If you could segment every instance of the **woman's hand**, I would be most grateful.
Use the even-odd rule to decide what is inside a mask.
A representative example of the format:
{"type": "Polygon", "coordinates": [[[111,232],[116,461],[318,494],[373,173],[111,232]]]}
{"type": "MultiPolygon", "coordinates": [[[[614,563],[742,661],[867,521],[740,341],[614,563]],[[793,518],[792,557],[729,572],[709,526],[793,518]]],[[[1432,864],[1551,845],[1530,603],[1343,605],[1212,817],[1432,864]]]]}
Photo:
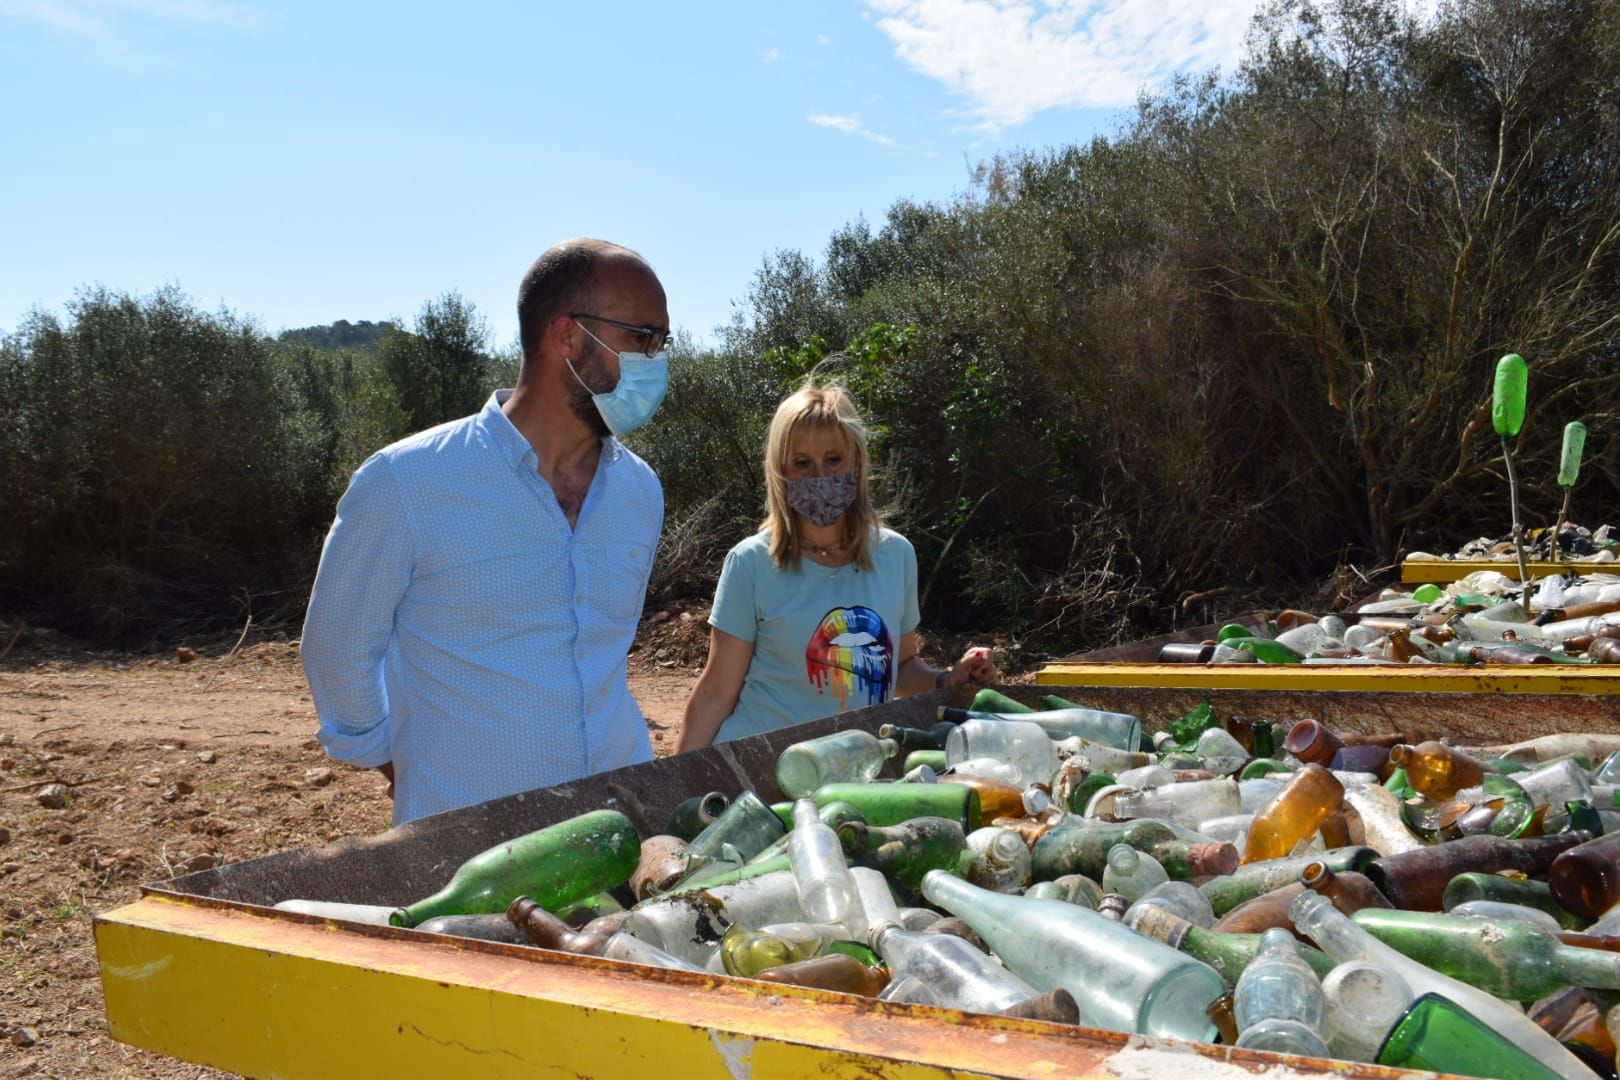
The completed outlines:
{"type": "Polygon", "coordinates": [[[980,686],[992,684],[999,681],[1001,676],[993,660],[990,648],[981,646],[968,648],[957,663],[951,668],[946,682],[948,686],[959,687],[971,682],[980,686]]]}

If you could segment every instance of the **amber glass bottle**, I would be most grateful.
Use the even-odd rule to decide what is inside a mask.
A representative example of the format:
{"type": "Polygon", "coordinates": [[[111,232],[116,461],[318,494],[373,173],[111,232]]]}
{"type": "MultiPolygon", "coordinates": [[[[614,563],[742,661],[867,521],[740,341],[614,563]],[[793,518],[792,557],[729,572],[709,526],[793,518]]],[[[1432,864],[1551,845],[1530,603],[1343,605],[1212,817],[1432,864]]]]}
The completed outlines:
{"type": "Polygon", "coordinates": [[[1481,784],[1486,771],[1482,763],[1435,740],[1431,740],[1414,745],[1400,744],[1390,750],[1389,760],[1391,764],[1404,770],[1409,784],[1417,791],[1433,799],[1451,798],[1459,789],[1481,784]]]}

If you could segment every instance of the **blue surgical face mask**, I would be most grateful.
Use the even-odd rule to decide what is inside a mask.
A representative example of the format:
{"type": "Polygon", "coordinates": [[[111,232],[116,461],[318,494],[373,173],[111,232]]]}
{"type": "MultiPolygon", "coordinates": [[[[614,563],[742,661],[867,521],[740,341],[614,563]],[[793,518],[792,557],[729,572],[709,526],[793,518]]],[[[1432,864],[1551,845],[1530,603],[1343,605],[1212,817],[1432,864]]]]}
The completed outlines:
{"type": "MultiPolygon", "coordinates": [[[[609,429],[616,436],[624,435],[644,425],[656,411],[668,390],[668,350],[661,350],[651,358],[640,352],[618,352],[620,379],[612,391],[597,394],[581,379],[570,361],[566,361],[572,374],[591,395],[596,408],[609,429]]],[[[606,351],[614,351],[582,325],[581,329],[606,351]]]]}

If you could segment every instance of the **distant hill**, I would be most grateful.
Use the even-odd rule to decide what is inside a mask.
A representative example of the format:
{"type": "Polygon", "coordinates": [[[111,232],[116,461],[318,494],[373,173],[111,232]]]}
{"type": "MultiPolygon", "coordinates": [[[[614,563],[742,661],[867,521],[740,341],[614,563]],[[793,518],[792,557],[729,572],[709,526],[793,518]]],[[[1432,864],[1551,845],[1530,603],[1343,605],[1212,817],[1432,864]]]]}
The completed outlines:
{"type": "Polygon", "coordinates": [[[399,329],[397,325],[389,321],[375,322],[364,320],[354,323],[341,319],[327,326],[316,326],[285,330],[278,337],[279,342],[287,344],[306,344],[325,349],[351,348],[374,351],[386,333],[399,329]]]}

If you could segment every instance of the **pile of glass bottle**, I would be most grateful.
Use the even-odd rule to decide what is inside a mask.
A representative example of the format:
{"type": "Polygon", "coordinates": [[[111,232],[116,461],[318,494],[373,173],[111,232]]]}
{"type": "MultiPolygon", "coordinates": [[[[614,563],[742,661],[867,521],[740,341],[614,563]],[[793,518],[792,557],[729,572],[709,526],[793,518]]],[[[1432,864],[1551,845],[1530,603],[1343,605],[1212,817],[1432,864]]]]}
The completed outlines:
{"type": "Polygon", "coordinates": [[[1043,697],[1040,712],[988,689],[966,710],[943,709],[932,729],[847,730],[786,748],[775,776],[788,801],[769,806],[752,792],[698,794],[679,805],[664,835],[641,837],[618,811],[600,809],[504,843],[467,861],[442,891],[399,909],[285,900],[290,910],[880,998],[1156,1036],[1491,1077],[1614,1077],[1620,1008],[1620,735],[1549,735],[1518,745],[1461,749],[1433,741],[1338,735],[1312,719],[1281,732],[1201,707],[1148,740],[1137,718],[1043,697]],[[902,780],[876,778],[905,752],[902,780]]]}
{"type": "MultiPolygon", "coordinates": [[[[1603,525],[1594,530],[1567,522],[1557,534],[1557,553],[1553,551],[1554,528],[1540,528],[1527,531],[1524,548],[1527,558],[1539,560],[1566,560],[1584,562],[1613,562],[1620,554],[1620,532],[1611,525],[1603,525]]],[[[1480,537],[1463,545],[1454,553],[1442,555],[1419,551],[1408,553],[1406,559],[1429,561],[1442,560],[1515,562],[1518,553],[1510,535],[1501,537],[1480,537]]]]}
{"type": "Polygon", "coordinates": [[[1225,625],[1211,641],[1163,645],[1158,658],[1167,663],[1238,663],[1363,665],[1447,663],[1452,664],[1620,664],[1620,575],[1593,575],[1569,581],[1555,575],[1535,583],[1526,606],[1524,589],[1501,572],[1478,571],[1445,587],[1427,583],[1410,592],[1388,590],[1347,617],[1288,610],[1271,620],[1225,625]]]}

